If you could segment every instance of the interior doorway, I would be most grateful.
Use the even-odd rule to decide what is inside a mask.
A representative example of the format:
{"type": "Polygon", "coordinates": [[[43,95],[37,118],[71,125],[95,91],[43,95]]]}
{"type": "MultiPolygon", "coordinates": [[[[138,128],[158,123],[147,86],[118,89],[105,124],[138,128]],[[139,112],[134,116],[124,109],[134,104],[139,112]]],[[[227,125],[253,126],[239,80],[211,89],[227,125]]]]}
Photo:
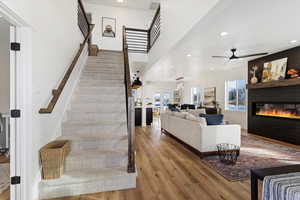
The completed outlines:
{"type": "Polygon", "coordinates": [[[11,81],[13,81],[11,78],[13,71],[11,68],[11,63],[14,62],[15,56],[11,55],[10,48],[10,44],[12,39],[11,36],[15,29],[14,26],[1,16],[0,19],[0,200],[10,200],[10,179],[11,175],[10,170],[12,169],[10,160],[11,156],[11,134],[12,126],[10,118],[10,112],[12,103],[11,98],[16,95],[11,95],[12,90],[11,85],[11,81]]]}
{"type": "Polygon", "coordinates": [[[26,189],[28,181],[28,164],[26,161],[30,162],[31,148],[25,148],[30,146],[29,141],[31,141],[32,133],[32,75],[31,52],[31,29],[26,22],[4,4],[0,0],[0,16],[1,24],[0,37],[2,37],[3,45],[0,41],[0,58],[0,68],[1,80],[4,88],[0,87],[0,103],[3,102],[3,107],[0,106],[1,118],[1,131],[0,135],[1,161],[5,164],[9,164],[4,167],[3,177],[0,177],[0,181],[5,180],[4,183],[0,183],[0,188],[3,187],[0,192],[0,200],[15,200],[28,199],[29,194],[26,189]],[[8,179],[8,187],[7,185],[7,177],[8,179]]]}

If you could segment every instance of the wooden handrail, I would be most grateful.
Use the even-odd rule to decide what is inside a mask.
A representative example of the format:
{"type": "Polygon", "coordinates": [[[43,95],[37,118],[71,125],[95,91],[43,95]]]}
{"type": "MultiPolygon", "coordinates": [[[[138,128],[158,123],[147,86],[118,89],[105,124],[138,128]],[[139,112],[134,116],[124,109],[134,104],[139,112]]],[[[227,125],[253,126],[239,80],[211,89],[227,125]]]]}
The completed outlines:
{"type": "Polygon", "coordinates": [[[58,101],[61,94],[66,84],[69,79],[72,72],[75,67],[82,52],[84,48],[92,33],[92,31],[94,27],[94,26],[92,23],[90,30],[88,34],[85,38],[73,60],[71,64],[65,74],[57,89],[52,90],[52,94],[53,96],[48,105],[47,108],[41,108],[39,111],[40,114],[49,114],[53,112],[55,106],[58,101]]]}

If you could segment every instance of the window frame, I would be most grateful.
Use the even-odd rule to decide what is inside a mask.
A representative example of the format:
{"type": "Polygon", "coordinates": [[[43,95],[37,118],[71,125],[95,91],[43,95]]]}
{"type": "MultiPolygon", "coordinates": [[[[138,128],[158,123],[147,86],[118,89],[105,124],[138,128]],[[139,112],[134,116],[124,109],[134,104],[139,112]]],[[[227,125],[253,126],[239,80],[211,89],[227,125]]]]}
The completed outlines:
{"type": "Polygon", "coordinates": [[[242,112],[246,112],[247,110],[247,99],[246,80],[242,79],[238,79],[240,80],[229,80],[225,81],[225,111],[242,112]],[[228,83],[231,82],[235,82],[236,98],[236,104],[234,109],[230,108],[229,103],[229,96],[228,83]],[[245,107],[244,109],[240,109],[239,106],[239,96],[240,96],[238,84],[240,81],[244,81],[245,83],[245,99],[244,101],[245,107]]]}

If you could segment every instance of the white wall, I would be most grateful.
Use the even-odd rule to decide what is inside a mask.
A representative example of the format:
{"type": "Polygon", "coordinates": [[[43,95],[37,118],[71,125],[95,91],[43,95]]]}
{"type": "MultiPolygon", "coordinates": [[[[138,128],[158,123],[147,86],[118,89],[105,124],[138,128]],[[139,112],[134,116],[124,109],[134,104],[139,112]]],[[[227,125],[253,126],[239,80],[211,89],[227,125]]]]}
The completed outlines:
{"type": "Polygon", "coordinates": [[[224,71],[214,71],[206,72],[199,74],[199,78],[197,81],[193,81],[185,82],[184,89],[184,103],[191,103],[191,88],[194,87],[202,88],[202,89],[212,87],[216,87],[216,96],[217,100],[222,108],[226,120],[227,120],[231,123],[235,123],[241,125],[243,129],[247,129],[247,111],[225,111],[225,81],[232,80],[247,80],[247,64],[243,65],[243,66],[224,71]]]}
{"type": "Polygon", "coordinates": [[[130,28],[147,29],[151,21],[155,11],[148,10],[150,11],[145,10],[131,9],[116,7],[107,6],[96,4],[86,3],[86,12],[92,13],[92,23],[95,24],[95,29],[93,33],[92,42],[97,45],[102,49],[111,50],[115,50],[119,51],[122,50],[122,29],[123,25],[130,28]],[[102,37],[102,17],[116,18],[116,38],[102,37]]]}
{"type": "Polygon", "coordinates": [[[161,34],[153,47],[150,52],[149,57],[150,64],[154,64],[160,58],[168,53],[174,45],[178,42],[191,30],[193,26],[213,8],[220,0],[161,0],[161,34]]]}
{"type": "Polygon", "coordinates": [[[59,102],[52,114],[46,114],[42,115],[38,113],[39,109],[47,105],[51,97],[51,90],[56,88],[62,78],[64,73],[74,57],[83,38],[77,25],[77,1],[69,0],[54,1],[50,0],[45,0],[41,1],[35,0],[0,0],[0,3],[2,3],[24,20],[32,29],[32,40],[31,44],[32,48],[32,66],[33,104],[32,117],[33,131],[26,136],[27,140],[25,142],[28,147],[26,150],[26,165],[28,170],[26,173],[26,188],[22,189],[26,191],[26,199],[31,200],[38,199],[38,184],[40,177],[39,156],[38,152],[41,147],[50,141],[56,138],[60,133],[60,127],[63,116],[61,110],[65,109],[68,98],[66,94],[59,102]]]}
{"type": "Polygon", "coordinates": [[[0,112],[3,113],[9,113],[10,103],[10,49],[10,25],[2,18],[0,18],[0,112]]]}

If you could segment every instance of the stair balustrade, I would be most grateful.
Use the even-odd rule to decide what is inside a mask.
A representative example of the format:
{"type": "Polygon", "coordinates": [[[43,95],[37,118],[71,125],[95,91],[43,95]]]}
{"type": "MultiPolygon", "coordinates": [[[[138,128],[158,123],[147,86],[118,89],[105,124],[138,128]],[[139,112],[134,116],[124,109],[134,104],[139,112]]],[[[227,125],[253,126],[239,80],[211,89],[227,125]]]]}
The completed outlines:
{"type": "Polygon", "coordinates": [[[157,39],[159,38],[160,34],[160,7],[158,7],[149,29],[141,29],[125,27],[124,33],[127,44],[128,50],[129,52],[138,53],[148,53],[154,45],[157,39]]]}

